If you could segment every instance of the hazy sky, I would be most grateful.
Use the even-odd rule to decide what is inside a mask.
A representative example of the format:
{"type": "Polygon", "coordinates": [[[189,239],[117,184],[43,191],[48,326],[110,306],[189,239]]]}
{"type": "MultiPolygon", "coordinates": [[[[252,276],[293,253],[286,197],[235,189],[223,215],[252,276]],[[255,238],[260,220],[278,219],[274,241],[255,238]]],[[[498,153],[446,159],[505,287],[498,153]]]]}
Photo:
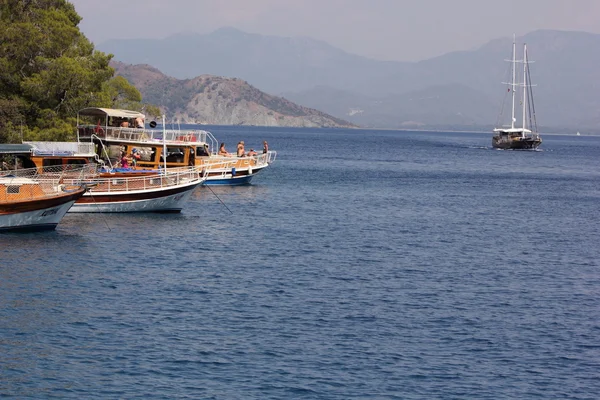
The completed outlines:
{"type": "Polygon", "coordinates": [[[71,0],[82,19],[80,28],[89,39],[97,44],[111,38],[162,38],[173,34],[186,32],[209,33],[221,27],[230,26],[251,33],[280,36],[307,36],[327,42],[348,52],[382,60],[416,61],[453,51],[474,49],[492,39],[524,34],[537,29],[575,30],[600,33],[600,0],[101,0],[71,0]]]}

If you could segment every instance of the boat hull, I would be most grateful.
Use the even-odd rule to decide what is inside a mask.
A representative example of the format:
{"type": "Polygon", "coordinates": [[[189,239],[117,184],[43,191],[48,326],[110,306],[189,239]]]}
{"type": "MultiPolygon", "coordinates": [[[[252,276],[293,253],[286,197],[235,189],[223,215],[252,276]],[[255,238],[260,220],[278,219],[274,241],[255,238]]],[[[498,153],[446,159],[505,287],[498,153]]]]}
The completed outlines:
{"type": "Polygon", "coordinates": [[[204,185],[223,185],[234,186],[250,184],[254,174],[250,174],[252,175],[236,176],[213,178],[214,179],[209,178],[205,181],[204,185]]]}
{"type": "MultiPolygon", "coordinates": [[[[206,175],[206,181],[202,184],[207,185],[222,185],[233,186],[246,185],[251,183],[253,177],[265,167],[251,169],[245,168],[240,170],[220,169],[210,170],[207,172],[203,171],[202,176],[206,175]]],[[[117,169],[119,179],[120,178],[157,175],[160,172],[157,170],[140,170],[134,171],[121,169],[117,169]]],[[[100,175],[103,178],[108,178],[115,177],[114,173],[104,173],[100,175]]],[[[202,170],[199,166],[198,170],[202,170]]]]}
{"type": "Polygon", "coordinates": [[[192,194],[196,187],[200,185],[203,181],[197,180],[186,184],[164,190],[165,189],[122,192],[89,192],[77,201],[69,211],[72,213],[123,213],[146,212],[169,213],[179,213],[192,194]]]}
{"type": "Polygon", "coordinates": [[[538,138],[529,138],[509,139],[505,139],[494,136],[492,140],[492,146],[495,148],[507,150],[533,150],[538,148],[541,144],[542,140],[538,138]]]}
{"type": "Polygon", "coordinates": [[[83,195],[84,189],[66,195],[52,198],[14,204],[0,205],[0,231],[34,231],[53,230],[72,206],[74,205],[75,201],[83,195]]]}
{"type": "Polygon", "coordinates": [[[266,167],[264,167],[251,169],[245,168],[240,170],[236,170],[235,168],[231,171],[227,171],[224,173],[220,171],[216,172],[209,171],[207,174],[207,178],[204,185],[223,185],[234,186],[245,185],[250,184],[253,177],[263,169],[266,167]]]}

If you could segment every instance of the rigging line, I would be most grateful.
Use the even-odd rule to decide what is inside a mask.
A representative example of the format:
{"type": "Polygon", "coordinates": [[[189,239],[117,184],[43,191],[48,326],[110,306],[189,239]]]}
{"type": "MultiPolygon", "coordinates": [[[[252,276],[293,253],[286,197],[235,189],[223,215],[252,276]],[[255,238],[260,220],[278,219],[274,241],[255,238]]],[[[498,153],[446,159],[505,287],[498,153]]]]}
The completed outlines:
{"type": "Polygon", "coordinates": [[[498,127],[500,126],[502,118],[503,118],[504,108],[506,101],[507,95],[508,95],[506,91],[502,102],[501,109],[500,113],[497,118],[496,125],[498,127]]]}
{"type": "MultiPolygon", "coordinates": [[[[531,84],[529,91],[528,97],[530,97],[530,121],[532,117],[533,118],[533,122],[532,126],[535,127],[535,132],[537,132],[537,121],[535,111],[535,107],[533,97],[533,85],[531,84]]],[[[528,66],[527,71],[527,76],[528,80],[530,83],[532,82],[530,76],[530,70],[528,66]]],[[[530,123],[531,125],[531,120],[530,123]]]]}
{"type": "Polygon", "coordinates": [[[233,213],[229,208],[219,197],[212,189],[210,186],[211,185],[205,185],[221,203],[232,215],[233,213]]]}
{"type": "Polygon", "coordinates": [[[506,91],[502,101],[501,108],[500,112],[497,118],[496,125],[498,127],[500,127],[501,122],[503,118],[505,103],[506,105],[506,99],[511,90],[514,90],[514,86],[507,82],[511,81],[512,67],[513,69],[512,62],[506,72],[506,77],[505,81],[507,85],[508,90],[506,91]]]}
{"type": "MultiPolygon", "coordinates": [[[[101,214],[103,218],[102,218],[106,225],[110,233],[112,231],[106,219],[105,217],[104,219],[104,213],[103,213],[100,211],[99,211],[101,214]]],[[[99,209],[99,205],[96,202],[90,190],[90,196],[92,199],[92,200],[98,209],[99,209]]]]}

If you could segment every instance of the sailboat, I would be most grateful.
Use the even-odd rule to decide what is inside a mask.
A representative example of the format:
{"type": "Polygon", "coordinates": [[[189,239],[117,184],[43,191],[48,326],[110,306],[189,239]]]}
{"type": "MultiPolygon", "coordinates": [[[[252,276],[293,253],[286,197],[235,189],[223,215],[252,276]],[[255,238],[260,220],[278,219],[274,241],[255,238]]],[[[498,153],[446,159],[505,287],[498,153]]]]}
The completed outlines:
{"type": "Polygon", "coordinates": [[[513,39],[512,61],[512,66],[511,70],[512,74],[512,80],[508,83],[510,92],[512,92],[512,102],[511,123],[510,127],[506,126],[494,129],[494,135],[492,139],[492,144],[494,148],[502,149],[525,150],[535,149],[543,142],[537,130],[537,124],[535,114],[531,81],[529,67],[529,62],[527,52],[527,45],[524,43],[523,60],[516,61],[516,43],[513,39]],[[521,127],[517,127],[516,110],[516,87],[522,88],[522,96],[520,100],[522,108],[522,123],[521,127]],[[523,70],[522,83],[517,83],[517,63],[523,63],[523,70]]]}

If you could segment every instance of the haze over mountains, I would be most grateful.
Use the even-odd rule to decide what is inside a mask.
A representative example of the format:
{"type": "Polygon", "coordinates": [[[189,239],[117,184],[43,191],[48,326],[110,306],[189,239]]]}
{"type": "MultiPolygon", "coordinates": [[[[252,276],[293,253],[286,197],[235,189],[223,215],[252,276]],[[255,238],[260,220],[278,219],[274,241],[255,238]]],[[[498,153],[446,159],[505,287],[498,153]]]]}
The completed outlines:
{"type": "Polygon", "coordinates": [[[159,105],[173,120],[185,123],[224,125],[243,125],[305,127],[355,127],[354,125],[314,109],[300,106],[286,99],[264,93],[241,79],[209,75],[203,75],[190,79],[178,79],[164,75],[154,67],[141,64],[131,65],[111,60],[111,65],[115,70],[116,74],[125,78],[137,88],[147,102],[159,105]]]}
{"type": "MultiPolygon", "coordinates": [[[[313,108],[362,126],[385,128],[489,129],[496,124],[507,90],[501,83],[508,80],[509,63],[503,61],[511,57],[512,41],[510,37],[494,40],[475,50],[455,52],[414,63],[379,61],[347,53],[323,42],[307,38],[286,38],[251,34],[225,27],[207,35],[194,34],[174,36],[164,39],[111,40],[96,46],[100,50],[114,54],[117,61],[133,64],[150,64],[166,74],[180,79],[209,74],[240,78],[263,91],[284,97],[304,106],[313,108]]],[[[517,40],[519,53],[523,42],[527,42],[530,59],[536,61],[531,67],[538,123],[547,129],[600,130],[600,101],[598,89],[600,82],[600,35],[581,32],[545,31],[532,32],[517,40]]]]}

